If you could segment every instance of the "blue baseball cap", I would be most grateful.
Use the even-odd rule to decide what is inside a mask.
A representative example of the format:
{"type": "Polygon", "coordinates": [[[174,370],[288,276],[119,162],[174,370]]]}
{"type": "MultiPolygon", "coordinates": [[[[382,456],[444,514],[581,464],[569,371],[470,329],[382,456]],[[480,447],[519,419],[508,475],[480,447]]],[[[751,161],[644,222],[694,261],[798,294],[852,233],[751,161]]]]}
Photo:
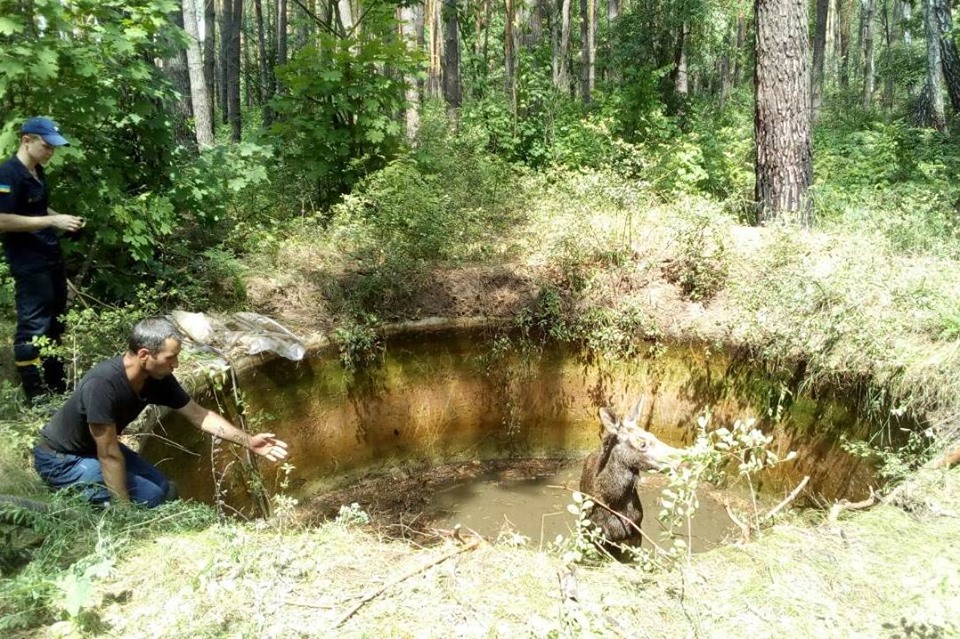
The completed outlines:
{"type": "Polygon", "coordinates": [[[54,121],[48,118],[42,117],[33,117],[25,121],[20,130],[20,134],[32,134],[41,136],[46,143],[56,147],[64,146],[68,146],[69,142],[61,135],[58,127],[54,121]]]}

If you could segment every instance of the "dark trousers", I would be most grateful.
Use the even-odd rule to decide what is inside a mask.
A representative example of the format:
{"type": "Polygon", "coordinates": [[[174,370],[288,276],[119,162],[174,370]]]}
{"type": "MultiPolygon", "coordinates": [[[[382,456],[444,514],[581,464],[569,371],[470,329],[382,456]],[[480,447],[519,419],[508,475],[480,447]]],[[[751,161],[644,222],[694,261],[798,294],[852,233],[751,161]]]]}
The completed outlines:
{"type": "Polygon", "coordinates": [[[63,362],[57,358],[40,358],[40,350],[32,341],[35,336],[45,336],[58,345],[64,330],[60,316],[66,311],[67,289],[64,266],[60,264],[42,272],[14,274],[17,322],[14,340],[14,353],[16,366],[21,378],[28,401],[45,392],[63,393],[66,389],[63,362]]]}

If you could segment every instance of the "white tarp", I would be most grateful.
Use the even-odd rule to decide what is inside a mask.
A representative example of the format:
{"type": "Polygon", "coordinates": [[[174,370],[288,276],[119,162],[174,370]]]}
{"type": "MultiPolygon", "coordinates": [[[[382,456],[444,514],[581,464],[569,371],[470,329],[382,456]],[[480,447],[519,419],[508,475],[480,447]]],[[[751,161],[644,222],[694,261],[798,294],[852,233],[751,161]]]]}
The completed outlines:
{"type": "Polygon", "coordinates": [[[193,342],[210,346],[224,353],[239,350],[249,355],[265,352],[270,352],[290,360],[299,361],[304,357],[306,349],[301,340],[291,332],[273,319],[259,314],[247,312],[239,312],[223,316],[218,316],[176,310],[171,313],[171,319],[180,331],[193,342]]]}

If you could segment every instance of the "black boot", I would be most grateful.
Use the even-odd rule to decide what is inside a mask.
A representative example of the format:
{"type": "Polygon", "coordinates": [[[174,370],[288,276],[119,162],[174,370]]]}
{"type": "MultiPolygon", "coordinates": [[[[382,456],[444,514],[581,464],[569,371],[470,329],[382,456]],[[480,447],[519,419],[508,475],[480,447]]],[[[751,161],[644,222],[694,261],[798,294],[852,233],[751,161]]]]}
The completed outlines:
{"type": "Polygon", "coordinates": [[[48,357],[43,360],[43,375],[46,387],[50,392],[63,395],[66,391],[66,379],[64,366],[62,360],[56,357],[48,357]]]}

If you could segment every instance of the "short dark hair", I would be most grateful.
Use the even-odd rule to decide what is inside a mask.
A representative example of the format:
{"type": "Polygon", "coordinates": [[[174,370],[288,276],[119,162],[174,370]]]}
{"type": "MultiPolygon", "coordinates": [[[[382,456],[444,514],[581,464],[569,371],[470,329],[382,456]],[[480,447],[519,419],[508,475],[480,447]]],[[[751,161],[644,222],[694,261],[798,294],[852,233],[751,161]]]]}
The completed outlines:
{"type": "Polygon", "coordinates": [[[129,352],[136,353],[141,349],[146,348],[152,356],[159,352],[164,346],[167,340],[172,338],[178,342],[182,342],[182,336],[170,321],[161,317],[152,317],[141,320],[133,327],[128,344],[129,352]]]}

